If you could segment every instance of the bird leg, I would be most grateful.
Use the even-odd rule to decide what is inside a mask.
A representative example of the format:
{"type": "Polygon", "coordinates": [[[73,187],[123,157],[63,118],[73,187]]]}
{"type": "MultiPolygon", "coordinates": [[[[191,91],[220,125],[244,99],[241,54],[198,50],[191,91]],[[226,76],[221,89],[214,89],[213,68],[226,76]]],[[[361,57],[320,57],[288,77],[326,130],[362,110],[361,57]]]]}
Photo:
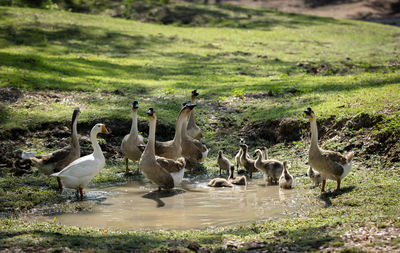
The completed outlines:
{"type": "Polygon", "coordinates": [[[321,193],[324,193],[325,191],[325,189],[326,179],[323,179],[322,182],[321,193]]]}
{"type": "Polygon", "coordinates": [[[57,177],[57,180],[60,192],[61,193],[63,189],[63,187],[60,177],[57,177]]]}
{"type": "Polygon", "coordinates": [[[221,167],[219,171],[219,175],[221,178],[222,173],[221,175],[221,167]]]}
{"type": "Polygon", "coordinates": [[[80,186],[78,189],[79,191],[81,201],[82,199],[83,201],[83,190],[80,186]]]}
{"type": "Polygon", "coordinates": [[[250,172],[250,178],[252,178],[252,172],[250,172]]]}
{"type": "Polygon", "coordinates": [[[126,168],[126,170],[127,174],[130,170],[128,166],[129,159],[127,158],[125,158],[126,168]]]}
{"type": "Polygon", "coordinates": [[[337,180],[337,186],[336,190],[339,191],[340,189],[341,180],[339,180],[341,179],[337,180]]]}

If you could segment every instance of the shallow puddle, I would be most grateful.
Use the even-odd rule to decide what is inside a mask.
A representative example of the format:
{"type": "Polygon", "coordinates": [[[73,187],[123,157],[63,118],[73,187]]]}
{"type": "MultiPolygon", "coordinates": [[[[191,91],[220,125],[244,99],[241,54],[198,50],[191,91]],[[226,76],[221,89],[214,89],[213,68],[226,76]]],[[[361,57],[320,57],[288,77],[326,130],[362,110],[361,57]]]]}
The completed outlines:
{"type": "Polygon", "coordinates": [[[282,190],[275,186],[267,186],[263,179],[256,179],[250,180],[247,186],[236,186],[232,188],[211,188],[207,186],[209,179],[195,180],[188,179],[183,182],[181,187],[168,192],[166,191],[158,192],[155,184],[149,182],[137,181],[121,186],[92,189],[86,189],[87,201],[98,201],[92,212],[81,212],[73,214],[67,214],[55,215],[57,222],[69,225],[99,227],[110,227],[130,230],[153,229],[187,229],[215,227],[257,221],[273,217],[283,217],[285,212],[296,207],[295,201],[297,193],[295,190],[282,190]]]}

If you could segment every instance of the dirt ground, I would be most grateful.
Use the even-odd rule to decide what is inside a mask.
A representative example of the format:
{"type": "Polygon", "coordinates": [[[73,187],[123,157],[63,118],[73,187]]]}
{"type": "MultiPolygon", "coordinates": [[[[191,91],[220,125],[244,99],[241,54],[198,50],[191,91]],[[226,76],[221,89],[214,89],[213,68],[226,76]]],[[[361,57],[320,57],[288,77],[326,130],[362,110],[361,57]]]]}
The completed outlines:
{"type": "Polygon", "coordinates": [[[222,0],[222,3],[227,3],[258,8],[273,9],[285,12],[306,14],[329,17],[344,19],[356,19],[377,22],[387,24],[400,26],[400,0],[222,0]]]}

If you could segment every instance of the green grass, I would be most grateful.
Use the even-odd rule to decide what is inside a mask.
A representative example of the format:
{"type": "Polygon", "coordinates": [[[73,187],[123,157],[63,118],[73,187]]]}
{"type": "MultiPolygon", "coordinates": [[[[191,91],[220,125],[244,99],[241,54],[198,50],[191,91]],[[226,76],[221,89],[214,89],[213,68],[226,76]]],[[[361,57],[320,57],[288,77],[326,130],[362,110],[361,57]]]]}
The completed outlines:
{"type": "MultiPolygon", "coordinates": [[[[163,26],[101,16],[95,16],[65,12],[0,7],[0,87],[19,87],[26,96],[17,103],[0,104],[0,132],[8,132],[13,128],[31,129],[48,122],[67,122],[74,106],[80,106],[82,113],[78,122],[129,119],[132,99],[140,102],[139,118],[144,121],[146,108],[154,106],[161,124],[173,125],[181,103],[189,98],[192,89],[197,88],[200,93],[199,105],[196,109],[197,121],[204,134],[203,140],[212,151],[204,166],[211,175],[216,175],[215,153],[222,148],[232,155],[237,149],[237,138],[247,126],[278,118],[302,118],[301,112],[310,105],[321,120],[335,114],[337,121],[366,113],[370,115],[382,115],[382,121],[370,129],[345,128],[350,144],[362,142],[353,172],[343,181],[343,190],[318,197],[318,189],[312,189],[310,181],[300,175],[305,173],[308,142],[304,140],[271,146],[269,151],[273,157],[290,161],[298,186],[306,198],[305,206],[288,218],[240,226],[212,230],[137,232],[63,226],[56,222],[42,223],[19,221],[15,217],[0,220],[0,248],[13,247],[36,251],[42,249],[68,247],[77,251],[88,248],[106,251],[131,250],[154,250],[165,251],[171,247],[186,247],[192,242],[197,242],[204,246],[223,251],[228,241],[244,249],[250,247],[246,242],[265,242],[264,248],[278,251],[281,246],[304,249],[307,244],[315,251],[321,246],[342,247],[341,233],[368,224],[382,226],[392,222],[396,226],[400,226],[397,208],[399,204],[399,165],[388,162],[382,157],[370,156],[369,160],[362,156],[365,144],[357,136],[378,135],[385,131],[399,135],[400,73],[398,60],[400,36],[400,28],[356,21],[348,21],[224,6],[197,7],[213,12],[220,11],[224,13],[225,20],[209,21],[203,27],[163,26]],[[252,93],[273,92],[273,97],[252,98],[252,93]],[[293,94],[288,92],[294,88],[298,90],[293,94]]],[[[0,211],[16,216],[28,210],[50,208],[54,204],[65,203],[60,209],[83,210],[80,205],[66,204],[66,199],[56,193],[56,183],[35,170],[32,175],[17,177],[2,169],[0,183],[0,211]]],[[[92,185],[123,183],[136,178],[124,177],[122,161],[108,160],[106,166],[93,181],[92,185]]],[[[345,152],[349,145],[339,138],[327,141],[324,147],[345,152]]],[[[41,146],[41,139],[33,138],[24,148],[47,152],[48,148],[41,146]]],[[[252,150],[257,146],[265,145],[265,139],[257,139],[249,142],[252,150]]],[[[328,190],[334,190],[335,182],[328,182],[328,190]]]]}
{"type": "MultiPolygon", "coordinates": [[[[351,115],[364,111],[379,112],[399,104],[398,84],[400,79],[398,57],[399,28],[376,24],[284,14],[276,12],[263,12],[264,18],[271,17],[268,29],[236,29],[227,27],[211,28],[193,28],[148,24],[106,17],[101,17],[57,11],[50,11],[26,9],[1,8],[0,32],[0,85],[4,87],[19,87],[27,91],[44,91],[53,90],[65,92],[70,100],[64,103],[52,100],[39,104],[33,99],[29,105],[14,105],[2,109],[2,114],[7,116],[0,123],[3,129],[22,127],[48,121],[59,121],[70,117],[71,108],[77,105],[83,107],[82,120],[104,117],[110,118],[129,117],[129,105],[133,99],[139,99],[143,108],[154,106],[162,120],[172,123],[181,102],[188,99],[191,89],[198,88],[203,102],[217,101],[220,96],[233,97],[236,89],[249,93],[270,90],[282,96],[253,101],[237,101],[232,105],[243,113],[235,115],[239,122],[246,118],[256,121],[272,118],[297,116],[305,107],[312,106],[321,117],[334,114],[342,116],[351,115]],[[307,73],[305,68],[297,66],[300,61],[312,64],[329,63],[332,67],[315,74],[307,73]],[[112,91],[117,89],[123,91],[126,96],[110,95],[97,91],[112,91]],[[298,90],[295,96],[287,96],[285,91],[294,88],[298,90]],[[344,74],[331,72],[331,68],[345,70],[344,74]],[[367,94],[375,94],[374,99],[368,99],[367,94]]],[[[210,109],[201,105],[198,109],[206,125],[210,109]]],[[[140,110],[140,116],[144,116],[144,110],[140,110]]]]}

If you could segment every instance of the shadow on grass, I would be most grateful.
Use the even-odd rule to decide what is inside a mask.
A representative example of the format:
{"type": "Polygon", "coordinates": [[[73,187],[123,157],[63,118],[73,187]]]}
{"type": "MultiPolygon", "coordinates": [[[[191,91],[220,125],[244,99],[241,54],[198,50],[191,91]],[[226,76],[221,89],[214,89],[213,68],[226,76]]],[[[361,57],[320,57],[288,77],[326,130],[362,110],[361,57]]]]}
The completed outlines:
{"type": "Polygon", "coordinates": [[[325,204],[325,208],[332,206],[332,202],[331,199],[333,199],[343,194],[348,193],[352,191],[357,187],[354,186],[350,186],[348,187],[344,187],[339,190],[340,191],[335,190],[331,192],[326,192],[320,195],[319,197],[325,204]]]}

